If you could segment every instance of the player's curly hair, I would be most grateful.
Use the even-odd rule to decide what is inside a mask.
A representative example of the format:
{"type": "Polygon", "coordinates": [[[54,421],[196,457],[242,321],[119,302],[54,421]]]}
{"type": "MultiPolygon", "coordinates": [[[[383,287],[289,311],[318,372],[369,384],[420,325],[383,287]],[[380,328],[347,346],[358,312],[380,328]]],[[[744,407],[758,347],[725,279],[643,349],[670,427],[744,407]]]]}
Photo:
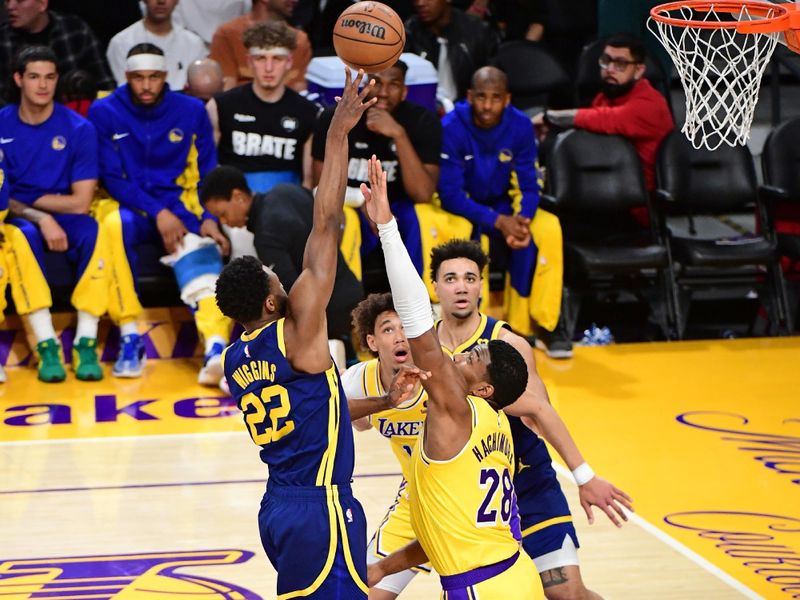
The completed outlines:
{"type": "Polygon", "coordinates": [[[297,45],[296,34],[284,21],[272,21],[255,24],[246,29],[243,35],[243,43],[246,49],[257,48],[261,49],[274,48],[286,48],[290,50],[295,50],[297,45]]]}
{"type": "MultiPolygon", "coordinates": [[[[391,293],[373,293],[369,295],[354,308],[351,315],[353,328],[362,350],[370,350],[366,339],[368,335],[374,334],[375,324],[378,317],[381,313],[388,311],[392,311],[396,312],[391,293]]],[[[378,355],[373,352],[372,355],[378,355]]]]}
{"type": "Polygon", "coordinates": [[[490,381],[494,388],[494,393],[490,399],[497,408],[501,409],[514,403],[522,394],[527,386],[528,380],[528,371],[527,366],[520,352],[505,340],[490,340],[488,346],[491,361],[487,369],[490,381]]]}
{"type": "Polygon", "coordinates": [[[430,273],[431,281],[436,281],[439,269],[441,265],[444,261],[458,258],[465,258],[471,260],[477,264],[480,273],[483,273],[485,267],[488,263],[488,257],[482,249],[479,242],[471,240],[459,239],[455,239],[434,248],[431,252],[431,258],[430,273]]]}
{"type": "Polygon", "coordinates": [[[221,271],[216,283],[216,302],[222,313],[226,316],[242,324],[255,321],[261,318],[264,303],[270,292],[268,277],[260,260],[251,256],[245,256],[233,260],[221,271]]]}

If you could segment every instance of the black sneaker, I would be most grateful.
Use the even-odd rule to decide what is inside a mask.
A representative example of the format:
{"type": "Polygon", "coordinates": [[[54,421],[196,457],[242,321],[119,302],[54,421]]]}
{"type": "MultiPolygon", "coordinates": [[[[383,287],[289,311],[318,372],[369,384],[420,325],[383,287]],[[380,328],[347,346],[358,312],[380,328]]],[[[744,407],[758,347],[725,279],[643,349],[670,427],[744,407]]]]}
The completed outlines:
{"type": "Polygon", "coordinates": [[[560,322],[554,331],[550,332],[542,328],[539,329],[536,335],[535,346],[551,358],[558,359],[567,359],[573,356],[572,344],[560,322]]]}

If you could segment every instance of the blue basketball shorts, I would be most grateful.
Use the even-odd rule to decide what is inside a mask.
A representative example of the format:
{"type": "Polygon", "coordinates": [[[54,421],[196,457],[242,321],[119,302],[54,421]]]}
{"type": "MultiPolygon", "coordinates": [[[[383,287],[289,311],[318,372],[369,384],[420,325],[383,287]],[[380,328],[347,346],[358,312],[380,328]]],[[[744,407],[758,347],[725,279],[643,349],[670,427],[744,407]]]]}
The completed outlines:
{"type": "Polygon", "coordinates": [[[278,573],[277,590],[279,599],[289,594],[306,598],[351,600],[366,599],[368,594],[366,582],[366,542],[367,538],[366,519],[361,505],[353,496],[349,486],[277,486],[268,483],[259,512],[259,526],[262,543],[268,558],[278,573]]]}

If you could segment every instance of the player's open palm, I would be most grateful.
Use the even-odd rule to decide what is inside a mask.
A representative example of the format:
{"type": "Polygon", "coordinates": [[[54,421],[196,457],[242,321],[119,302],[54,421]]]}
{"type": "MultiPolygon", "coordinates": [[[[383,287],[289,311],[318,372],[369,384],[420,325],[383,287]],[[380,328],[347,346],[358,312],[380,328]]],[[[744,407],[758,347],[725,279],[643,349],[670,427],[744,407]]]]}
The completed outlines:
{"type": "Polygon", "coordinates": [[[375,81],[370,79],[359,93],[359,87],[364,77],[364,70],[359,70],[354,81],[349,68],[345,68],[345,85],[341,97],[336,97],[337,105],[331,123],[331,128],[342,127],[348,133],[359,121],[366,110],[377,102],[377,98],[366,100],[372,91],[375,81]]]}
{"type": "Polygon", "coordinates": [[[633,513],[632,500],[630,496],[603,478],[595,476],[590,481],[579,487],[579,494],[580,502],[586,513],[590,525],[595,521],[591,506],[596,506],[605,512],[608,517],[617,527],[621,527],[622,524],[617,515],[624,521],[629,520],[622,507],[633,513]]]}
{"type": "Polygon", "coordinates": [[[382,168],[381,163],[374,154],[368,162],[368,172],[369,188],[366,184],[362,183],[360,187],[361,191],[365,198],[364,209],[370,220],[377,224],[384,224],[389,222],[392,218],[391,210],[389,204],[387,185],[387,174],[382,168]]]}

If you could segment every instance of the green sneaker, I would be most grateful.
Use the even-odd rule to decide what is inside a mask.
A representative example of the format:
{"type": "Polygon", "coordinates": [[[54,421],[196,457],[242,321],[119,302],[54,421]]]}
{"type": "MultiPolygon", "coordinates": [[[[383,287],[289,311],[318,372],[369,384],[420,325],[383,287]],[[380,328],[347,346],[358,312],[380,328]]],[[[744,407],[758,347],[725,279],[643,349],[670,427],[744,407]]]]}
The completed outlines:
{"type": "Polygon", "coordinates": [[[82,337],[73,345],[72,356],[72,367],[76,374],[77,379],[85,381],[97,381],[103,379],[103,371],[101,366],[98,361],[96,349],[97,340],[93,338],[82,337]]]}
{"type": "Polygon", "coordinates": [[[51,383],[64,381],[66,377],[66,373],[61,356],[61,349],[59,344],[55,337],[38,343],[36,347],[36,351],[39,356],[38,377],[41,381],[51,383]]]}

